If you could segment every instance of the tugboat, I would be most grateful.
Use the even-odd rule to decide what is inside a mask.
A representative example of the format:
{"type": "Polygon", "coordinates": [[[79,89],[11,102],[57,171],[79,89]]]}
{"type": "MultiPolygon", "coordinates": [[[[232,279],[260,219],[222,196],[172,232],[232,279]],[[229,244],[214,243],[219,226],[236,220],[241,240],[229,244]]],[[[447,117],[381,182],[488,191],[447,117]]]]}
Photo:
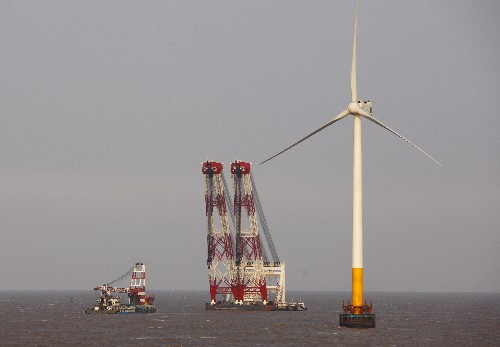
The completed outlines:
{"type": "Polygon", "coordinates": [[[288,311],[302,311],[307,310],[307,309],[301,297],[300,300],[297,302],[291,301],[293,302],[288,303],[286,309],[288,311]]]}
{"type": "Polygon", "coordinates": [[[146,276],[145,265],[142,263],[137,263],[126,273],[115,280],[97,287],[93,290],[100,291],[100,296],[94,306],[85,310],[85,313],[90,314],[96,313],[105,314],[117,314],[140,313],[155,313],[157,307],[153,306],[154,300],[154,294],[150,296],[146,296],[145,289],[145,282],[146,276]],[[131,283],[129,288],[125,288],[113,287],[114,284],[127,278],[132,273],[131,283]],[[129,302],[126,305],[121,303],[120,293],[128,295],[129,302]]]}

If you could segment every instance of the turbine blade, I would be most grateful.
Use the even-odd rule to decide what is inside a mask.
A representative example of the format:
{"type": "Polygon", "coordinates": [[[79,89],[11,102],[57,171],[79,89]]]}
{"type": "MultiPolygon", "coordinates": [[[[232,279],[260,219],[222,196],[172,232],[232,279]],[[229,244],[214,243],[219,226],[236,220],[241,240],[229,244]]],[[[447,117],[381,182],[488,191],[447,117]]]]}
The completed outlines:
{"type": "Polygon", "coordinates": [[[345,117],[350,114],[348,110],[344,110],[336,117],[324,125],[293,144],[280,152],[269,158],[265,160],[258,165],[260,165],[278,156],[288,150],[304,141],[322,130],[329,126],[345,117]]]}
{"type": "Polygon", "coordinates": [[[356,4],[356,13],[355,22],[354,35],[353,44],[352,59],[351,80],[351,92],[352,100],[350,101],[357,101],[357,97],[356,68],[356,38],[357,34],[358,16],[358,9],[359,1],[357,1],[356,4]]]}
{"type": "Polygon", "coordinates": [[[359,112],[360,115],[378,125],[392,133],[405,141],[416,148],[436,163],[441,166],[443,165],[434,158],[412,142],[401,135],[378,120],[369,113],[361,109],[359,112]]]}

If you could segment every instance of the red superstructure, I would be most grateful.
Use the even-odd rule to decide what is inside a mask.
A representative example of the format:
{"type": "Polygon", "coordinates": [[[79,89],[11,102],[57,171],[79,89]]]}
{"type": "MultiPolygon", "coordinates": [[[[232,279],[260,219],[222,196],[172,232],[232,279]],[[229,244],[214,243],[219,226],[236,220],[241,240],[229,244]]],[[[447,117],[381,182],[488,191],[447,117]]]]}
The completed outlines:
{"type": "Polygon", "coordinates": [[[252,164],[238,160],[231,163],[230,168],[232,176],[234,199],[231,199],[223,173],[223,164],[208,160],[202,164],[202,172],[205,176],[205,197],[207,224],[207,237],[208,255],[207,262],[209,275],[210,297],[211,301],[209,306],[230,304],[239,305],[247,304],[265,306],[269,302],[266,275],[274,277],[272,290],[276,295],[276,302],[282,303],[284,299],[284,264],[280,263],[270,236],[266,235],[274,260],[273,264],[266,260],[265,252],[262,247],[257,223],[256,204],[253,181],[250,174],[252,164]],[[230,230],[228,215],[231,219],[234,230],[234,235],[230,230]]]}

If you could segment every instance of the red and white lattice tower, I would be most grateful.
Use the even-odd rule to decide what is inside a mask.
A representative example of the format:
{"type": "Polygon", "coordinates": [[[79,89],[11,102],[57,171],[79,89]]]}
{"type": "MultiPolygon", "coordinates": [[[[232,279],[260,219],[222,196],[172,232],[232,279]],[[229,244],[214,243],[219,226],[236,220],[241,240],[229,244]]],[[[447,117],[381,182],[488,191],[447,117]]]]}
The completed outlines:
{"type": "Polygon", "coordinates": [[[240,304],[244,302],[261,302],[266,304],[268,299],[264,269],[264,265],[255,210],[254,199],[250,174],[250,168],[251,164],[236,160],[231,165],[231,171],[233,179],[234,195],[234,211],[236,235],[235,260],[236,269],[235,284],[233,281],[233,294],[235,303],[240,304]],[[246,213],[242,213],[244,208],[246,213]]]}
{"type": "Polygon", "coordinates": [[[211,305],[215,304],[218,300],[216,295],[229,295],[233,293],[234,281],[233,277],[234,271],[234,267],[233,244],[228,221],[227,210],[225,198],[224,185],[222,173],[223,167],[222,163],[207,161],[202,164],[202,172],[205,176],[205,195],[207,226],[207,237],[208,253],[207,262],[209,278],[211,305]],[[218,214],[218,218],[214,218],[214,207],[216,207],[218,214]]]}
{"type": "Polygon", "coordinates": [[[131,304],[140,305],[146,305],[146,292],[145,294],[146,286],[146,266],[142,263],[136,263],[133,268],[131,282],[130,287],[128,293],[129,300],[131,304]]]}

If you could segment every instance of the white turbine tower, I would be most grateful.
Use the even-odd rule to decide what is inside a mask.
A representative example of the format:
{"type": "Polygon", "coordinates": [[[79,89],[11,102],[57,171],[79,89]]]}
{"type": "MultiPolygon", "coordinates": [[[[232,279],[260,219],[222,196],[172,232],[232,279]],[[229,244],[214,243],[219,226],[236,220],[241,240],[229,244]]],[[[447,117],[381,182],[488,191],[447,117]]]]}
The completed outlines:
{"type": "Polygon", "coordinates": [[[439,165],[441,165],[438,161],[413,143],[398,133],[381,122],[372,115],[372,105],[371,101],[366,101],[358,100],[357,94],[356,73],[356,42],[358,15],[358,2],[357,0],[353,45],[351,75],[351,101],[348,105],[347,109],[343,111],[337,116],[319,128],[280,152],[262,162],[262,164],[276,157],[324,129],[349,115],[353,115],[354,127],[353,168],[353,239],[352,262],[352,305],[343,305],[344,313],[340,315],[340,325],[351,327],[375,327],[375,316],[371,312],[371,307],[363,303],[363,241],[362,218],[362,161],[361,118],[364,118],[382,127],[405,141],[416,148],[439,165]]]}

